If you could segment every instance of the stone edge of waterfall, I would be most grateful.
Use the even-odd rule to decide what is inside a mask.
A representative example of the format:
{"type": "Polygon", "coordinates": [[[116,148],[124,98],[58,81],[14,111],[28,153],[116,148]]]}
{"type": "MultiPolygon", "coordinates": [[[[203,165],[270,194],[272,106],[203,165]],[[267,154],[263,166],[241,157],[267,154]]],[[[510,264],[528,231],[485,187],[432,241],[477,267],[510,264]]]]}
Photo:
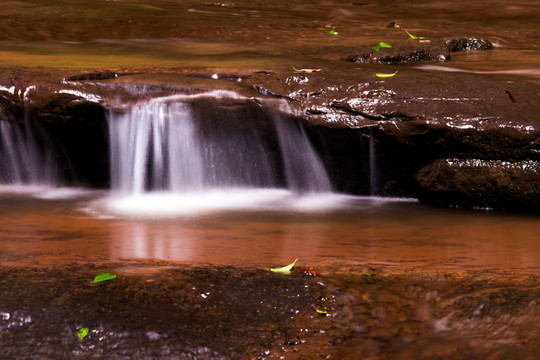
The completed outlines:
{"type": "MultiPolygon", "coordinates": [[[[481,199],[463,192],[463,187],[450,178],[443,178],[439,181],[449,182],[446,190],[430,188],[436,182],[420,180],[429,172],[420,170],[440,159],[480,159],[518,163],[522,161],[539,161],[538,128],[528,120],[530,112],[524,112],[520,122],[505,120],[511,115],[505,110],[494,116],[456,118],[452,120],[434,117],[432,109],[422,117],[410,113],[384,119],[384,108],[401,104],[404,100],[399,87],[387,94],[378,93],[366,83],[352,108],[332,103],[321,103],[321,96],[298,98],[283,94],[277,97],[287,102],[291,110],[286,116],[287,120],[301,122],[314,148],[319,152],[336,192],[359,195],[376,194],[382,196],[413,197],[427,202],[458,206],[533,211],[540,211],[539,189],[528,186],[526,194],[510,187],[491,188],[490,198],[481,199]],[[389,101],[379,102],[377,112],[364,111],[357,106],[373,106],[374,102],[366,101],[365,96],[388,96],[389,101]],[[341,126],[319,120],[326,117],[340,119],[341,126]]],[[[106,156],[109,147],[103,141],[107,136],[104,124],[107,104],[91,102],[75,93],[54,94],[38,87],[27,94],[32,99],[39,93],[39,101],[30,107],[32,117],[52,131],[54,140],[73,160],[76,173],[83,174],[79,184],[106,187],[109,179],[106,156]],[[80,111],[86,109],[95,116],[91,119],[80,111]]],[[[0,91],[2,114],[8,121],[17,121],[17,114],[22,112],[23,104],[18,100],[17,90],[4,86],[0,91]]],[[[230,90],[215,90],[241,102],[257,102],[267,98],[258,92],[252,96],[245,96],[230,90]]],[[[494,172],[485,172],[474,181],[495,183],[501,177],[494,172]]],[[[103,83],[93,85],[97,97],[108,98],[102,88],[111,86],[103,83]]],[[[531,171],[516,169],[512,175],[524,179],[530,179],[531,171]]],[[[244,80],[242,86],[252,87],[257,81],[257,75],[244,80]]],[[[457,113],[453,107],[458,101],[448,101],[444,105],[450,113],[457,113]]],[[[209,96],[209,92],[192,95],[178,94],[179,98],[209,96]]],[[[442,104],[434,98],[428,102],[436,109],[442,104]]],[[[483,104],[484,99],[479,95],[473,100],[477,104],[483,104]]],[[[467,102],[468,97],[462,94],[457,97],[467,102]]],[[[452,94],[446,94],[446,98],[452,98],[452,94]]],[[[272,88],[271,81],[266,87],[272,88]]],[[[513,95],[520,92],[512,90],[513,95]]]]}

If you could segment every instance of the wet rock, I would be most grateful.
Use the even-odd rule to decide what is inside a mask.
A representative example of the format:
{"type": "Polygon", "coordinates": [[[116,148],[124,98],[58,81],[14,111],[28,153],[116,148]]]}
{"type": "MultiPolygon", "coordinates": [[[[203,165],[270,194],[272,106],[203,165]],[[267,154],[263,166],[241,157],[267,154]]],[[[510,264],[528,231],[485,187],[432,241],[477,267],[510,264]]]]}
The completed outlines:
{"type": "Polygon", "coordinates": [[[445,41],[437,40],[426,40],[412,42],[400,43],[393,43],[391,48],[383,48],[378,51],[370,48],[365,51],[358,54],[347,56],[346,60],[350,62],[366,64],[394,64],[407,63],[430,62],[442,62],[450,60],[450,52],[493,49],[493,44],[487,39],[470,37],[472,38],[462,38],[450,39],[445,41]]]}
{"type": "Polygon", "coordinates": [[[46,132],[54,141],[58,148],[58,153],[65,154],[67,160],[63,162],[64,170],[64,177],[69,182],[86,184],[94,186],[103,186],[109,182],[109,160],[108,127],[106,117],[106,111],[103,105],[90,101],[80,96],[67,93],[55,93],[51,94],[40,92],[31,97],[29,106],[30,116],[35,122],[41,125],[46,132]]]}
{"type": "Polygon", "coordinates": [[[261,350],[276,347],[301,334],[297,318],[301,317],[305,329],[315,299],[326,294],[311,278],[302,275],[278,276],[266,270],[242,270],[229,267],[165,267],[154,275],[120,273],[114,281],[91,284],[95,265],[32,269],[0,269],[0,338],[3,359],[63,358],[68,353],[88,358],[102,357],[118,359],[147,358],[224,359],[255,358],[261,350]],[[82,326],[89,329],[88,336],[81,340],[75,334],[82,326]],[[290,310],[297,309],[298,315],[290,310]]]}
{"type": "Polygon", "coordinates": [[[475,207],[481,207],[532,210],[540,211],[540,163],[536,161],[512,161],[468,159],[454,159],[438,160],[423,168],[415,175],[423,191],[421,197],[425,200],[438,202],[450,205],[461,205],[475,207]]]}
{"type": "MultiPolygon", "coordinates": [[[[198,93],[218,89],[233,91],[242,96],[223,99],[200,98],[191,100],[200,135],[227,134],[229,128],[241,129],[263,139],[268,149],[278,149],[272,122],[272,116],[280,116],[303,125],[310,140],[318,152],[328,172],[335,190],[347,193],[415,197],[433,201],[440,195],[442,204],[448,204],[446,192],[426,190],[415,175],[438,159],[479,159],[498,161],[540,161],[540,130],[537,119],[539,86],[532,81],[490,75],[422,70],[415,67],[403,67],[395,77],[383,80],[373,75],[381,70],[381,65],[357,65],[340,62],[340,68],[321,67],[321,72],[299,73],[292,68],[273,71],[256,71],[226,80],[166,74],[160,77],[154,74],[124,76],[99,83],[56,84],[31,91],[29,107],[32,119],[43,126],[70,160],[74,172],[92,186],[107,186],[109,180],[107,111],[125,111],[131,104],[151,97],[198,93]]],[[[24,108],[21,97],[0,90],[0,108],[5,117],[22,123],[24,108]]],[[[534,197],[529,197],[528,205],[514,197],[508,197],[507,203],[489,200],[493,207],[533,208],[534,197]],[[520,202],[512,207],[511,201],[520,202]]],[[[463,206],[477,206],[477,202],[468,200],[467,189],[463,188],[463,196],[453,196],[453,200],[463,206]]],[[[493,197],[504,198],[509,191],[503,187],[491,186],[493,197]]],[[[279,164],[280,153],[276,150],[271,160],[279,164]]],[[[410,40],[406,46],[429,46],[410,40]]],[[[524,171],[512,176],[524,176],[523,183],[529,181],[524,171]]]]}
{"type": "Polygon", "coordinates": [[[415,46],[408,45],[404,46],[396,46],[391,48],[378,51],[372,50],[362,53],[348,56],[346,60],[350,62],[368,64],[393,64],[406,63],[429,62],[434,62],[447,61],[450,57],[448,49],[444,46],[433,46],[429,44],[423,45],[417,45],[415,46]]]}
{"type": "Polygon", "coordinates": [[[8,93],[10,92],[0,90],[0,120],[6,120],[14,122],[18,119],[23,119],[23,105],[21,100],[18,96],[8,93]]]}
{"type": "Polygon", "coordinates": [[[95,72],[78,74],[70,76],[65,80],[70,81],[76,81],[97,80],[102,80],[114,78],[118,76],[117,74],[111,71],[101,71],[99,72],[95,72]]]}
{"type": "Polygon", "coordinates": [[[466,51],[477,50],[484,50],[493,49],[493,45],[490,40],[479,38],[461,38],[457,39],[451,39],[446,41],[446,44],[450,52],[466,51]]]}

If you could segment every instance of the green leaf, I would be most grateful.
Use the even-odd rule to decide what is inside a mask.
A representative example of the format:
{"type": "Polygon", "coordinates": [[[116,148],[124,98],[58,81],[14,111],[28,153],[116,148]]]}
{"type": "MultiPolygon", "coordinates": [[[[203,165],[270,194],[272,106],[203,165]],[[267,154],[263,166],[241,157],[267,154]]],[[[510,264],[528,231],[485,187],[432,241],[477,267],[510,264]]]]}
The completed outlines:
{"type": "Polygon", "coordinates": [[[316,29],[319,31],[326,31],[327,29],[323,27],[320,27],[316,29]]]}
{"type": "Polygon", "coordinates": [[[425,38],[424,37],[418,36],[413,35],[409,33],[406,29],[404,29],[406,32],[410,37],[411,38],[416,40],[420,40],[425,38]]]}
{"type": "Polygon", "coordinates": [[[88,335],[89,331],[89,329],[87,328],[82,328],[77,332],[77,336],[78,336],[80,340],[82,340],[88,335]]]}
{"type": "Polygon", "coordinates": [[[110,280],[114,279],[118,276],[116,274],[108,273],[99,273],[92,282],[93,283],[95,283],[110,280]]]}
{"type": "Polygon", "coordinates": [[[289,274],[297,261],[300,259],[296,258],[293,263],[290,264],[286,266],[278,268],[270,268],[270,271],[274,272],[283,273],[289,274]]]}
{"type": "Polygon", "coordinates": [[[372,50],[378,51],[382,48],[391,48],[393,47],[389,44],[384,42],[379,42],[376,46],[372,47],[374,49],[372,50]]]}
{"type": "Polygon", "coordinates": [[[389,78],[394,76],[399,72],[397,71],[393,73],[375,73],[375,76],[381,78],[389,78]]]}
{"type": "Polygon", "coordinates": [[[335,27],[333,25],[329,33],[333,35],[337,35],[338,33],[339,32],[335,31],[335,27]]]}

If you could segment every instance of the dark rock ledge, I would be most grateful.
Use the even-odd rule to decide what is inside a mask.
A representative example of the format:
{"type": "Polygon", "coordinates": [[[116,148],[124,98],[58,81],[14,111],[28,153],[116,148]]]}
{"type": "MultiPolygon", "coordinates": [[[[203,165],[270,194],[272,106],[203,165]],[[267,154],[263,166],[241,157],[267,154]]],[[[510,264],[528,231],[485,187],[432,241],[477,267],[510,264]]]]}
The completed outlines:
{"type": "MultiPolygon", "coordinates": [[[[540,159],[540,87],[536,82],[522,78],[466,73],[449,73],[426,71],[409,67],[397,67],[398,75],[387,79],[376,78],[373,73],[381,71],[381,65],[359,65],[343,62],[344,66],[324,68],[321,72],[309,73],[290,71],[235,74],[214,80],[212,74],[150,75],[115,76],[108,73],[104,75],[63,76],[70,79],[36,83],[36,88],[29,93],[29,117],[43,126],[63,153],[67,154],[78,180],[88,185],[108,186],[108,145],[106,115],[111,108],[147,97],[181,93],[194,93],[218,88],[231,90],[246,96],[245,100],[217,100],[212,102],[215,114],[226,108],[243,113],[230,121],[259,121],[263,132],[270,116],[268,107],[262,106],[262,99],[272,98],[289,103],[290,110],[286,115],[290,120],[303,123],[311,140],[322,156],[337,190],[348,193],[416,197],[426,201],[458,206],[540,211],[539,163],[540,159]]],[[[3,120],[23,122],[24,110],[23,102],[17,91],[0,90],[0,116],[3,120]]],[[[199,102],[201,115],[209,102],[199,102]]]]}

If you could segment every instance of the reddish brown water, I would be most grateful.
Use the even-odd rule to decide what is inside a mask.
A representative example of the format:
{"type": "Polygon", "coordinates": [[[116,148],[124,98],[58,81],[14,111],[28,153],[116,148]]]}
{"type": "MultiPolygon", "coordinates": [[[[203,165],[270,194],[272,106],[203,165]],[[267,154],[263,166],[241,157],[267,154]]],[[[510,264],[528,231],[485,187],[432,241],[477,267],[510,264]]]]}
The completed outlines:
{"type": "MultiPolygon", "coordinates": [[[[174,209],[158,216],[150,207],[152,202],[145,199],[136,213],[132,204],[129,212],[111,208],[109,194],[91,193],[69,198],[41,198],[4,192],[0,199],[0,255],[1,264],[22,266],[151,259],[172,261],[265,267],[288,263],[300,257],[300,264],[317,268],[354,265],[391,267],[395,269],[421,271],[432,270],[452,271],[492,269],[507,270],[538,275],[540,271],[540,222],[537,215],[509,214],[485,210],[472,211],[429,207],[412,201],[395,201],[370,198],[323,199],[326,207],[313,202],[302,208],[299,200],[289,200],[287,205],[270,207],[261,200],[228,210],[174,209]],[[332,207],[327,207],[330,201],[336,202],[332,207]]],[[[40,196],[58,196],[43,191],[40,196]]]]}

